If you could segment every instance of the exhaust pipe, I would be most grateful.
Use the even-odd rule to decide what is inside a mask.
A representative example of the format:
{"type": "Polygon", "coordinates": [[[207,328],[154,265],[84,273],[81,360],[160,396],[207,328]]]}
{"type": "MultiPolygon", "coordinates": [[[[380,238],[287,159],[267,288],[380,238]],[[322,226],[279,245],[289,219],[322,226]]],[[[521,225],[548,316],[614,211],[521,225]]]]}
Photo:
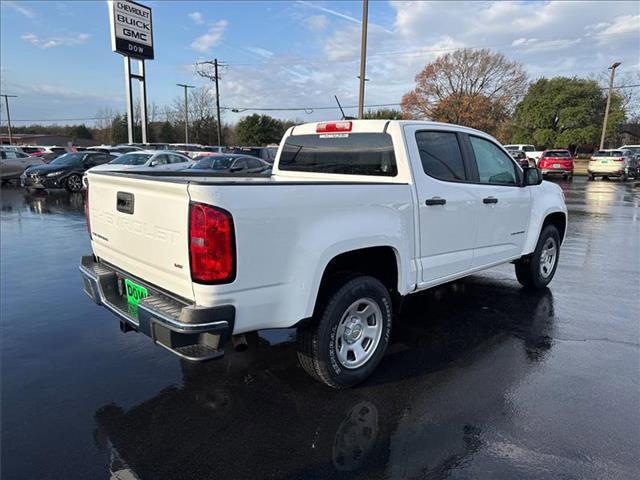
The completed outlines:
{"type": "Polygon", "coordinates": [[[236,335],[232,336],[232,343],[233,347],[236,352],[242,352],[248,349],[248,343],[246,338],[244,334],[239,334],[241,335],[236,335]]]}

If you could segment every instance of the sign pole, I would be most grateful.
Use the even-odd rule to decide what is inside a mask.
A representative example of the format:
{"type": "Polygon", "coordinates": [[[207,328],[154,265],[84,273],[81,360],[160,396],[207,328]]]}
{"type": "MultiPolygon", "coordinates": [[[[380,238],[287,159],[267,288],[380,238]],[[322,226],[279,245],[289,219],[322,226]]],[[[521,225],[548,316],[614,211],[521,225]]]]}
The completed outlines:
{"type": "Polygon", "coordinates": [[[138,77],[140,85],[141,113],[142,142],[143,143],[148,143],[148,125],[147,106],[146,83],[146,78],[145,65],[144,60],[139,60],[139,77],[138,77]]]}
{"type": "Polygon", "coordinates": [[[123,57],[124,61],[125,79],[127,117],[128,143],[134,143],[133,112],[133,99],[132,95],[131,74],[131,61],[129,56],[123,57]]]}

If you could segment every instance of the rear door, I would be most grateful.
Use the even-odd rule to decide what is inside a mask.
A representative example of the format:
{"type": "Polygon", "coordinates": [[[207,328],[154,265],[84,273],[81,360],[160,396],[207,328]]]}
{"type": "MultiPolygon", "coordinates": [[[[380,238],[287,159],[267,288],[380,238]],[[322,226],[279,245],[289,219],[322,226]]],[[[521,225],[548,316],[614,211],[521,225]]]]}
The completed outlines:
{"type": "Polygon", "coordinates": [[[3,178],[8,177],[12,177],[19,176],[23,171],[22,164],[18,158],[16,152],[11,150],[1,151],[0,166],[0,173],[3,178]]]}
{"type": "Polygon", "coordinates": [[[486,138],[472,135],[465,135],[473,161],[473,183],[471,187],[477,209],[478,229],[472,264],[473,268],[499,263],[520,255],[523,248],[529,222],[531,201],[530,188],[520,188],[521,171],[510,156],[494,142],[486,138]]]}
{"type": "Polygon", "coordinates": [[[89,186],[88,193],[93,251],[98,257],[133,277],[187,299],[193,299],[190,274],[188,240],[189,197],[186,183],[166,182],[152,179],[144,179],[88,172],[89,186]]]}
{"type": "Polygon", "coordinates": [[[428,128],[408,125],[404,129],[418,196],[420,239],[421,288],[467,271],[471,265],[478,224],[476,201],[468,183],[471,173],[465,163],[460,135],[452,130],[428,128]]]}

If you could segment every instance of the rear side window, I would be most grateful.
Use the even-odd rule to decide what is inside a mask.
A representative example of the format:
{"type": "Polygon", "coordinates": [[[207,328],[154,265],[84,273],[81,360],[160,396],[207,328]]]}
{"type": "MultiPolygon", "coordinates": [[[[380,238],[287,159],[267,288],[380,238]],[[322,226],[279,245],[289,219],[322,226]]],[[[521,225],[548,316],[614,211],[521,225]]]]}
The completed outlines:
{"type": "Polygon", "coordinates": [[[416,141],[420,156],[424,172],[430,176],[441,180],[450,181],[465,181],[466,179],[463,160],[461,151],[456,134],[452,132],[428,131],[418,131],[416,134],[416,141]]]}
{"type": "Polygon", "coordinates": [[[340,134],[298,135],[288,137],[284,145],[280,158],[279,169],[285,171],[289,171],[372,176],[397,176],[397,168],[391,135],[384,133],[338,133],[340,134]]]}

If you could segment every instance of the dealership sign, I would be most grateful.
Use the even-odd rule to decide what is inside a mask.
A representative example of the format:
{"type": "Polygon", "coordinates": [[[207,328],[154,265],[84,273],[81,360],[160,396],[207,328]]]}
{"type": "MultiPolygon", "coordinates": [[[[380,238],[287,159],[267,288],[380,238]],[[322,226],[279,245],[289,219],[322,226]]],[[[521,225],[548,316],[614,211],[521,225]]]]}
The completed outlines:
{"type": "Polygon", "coordinates": [[[108,2],[110,19],[112,50],[123,55],[140,59],[154,59],[151,7],[150,8],[130,0],[112,0],[108,2]]]}

